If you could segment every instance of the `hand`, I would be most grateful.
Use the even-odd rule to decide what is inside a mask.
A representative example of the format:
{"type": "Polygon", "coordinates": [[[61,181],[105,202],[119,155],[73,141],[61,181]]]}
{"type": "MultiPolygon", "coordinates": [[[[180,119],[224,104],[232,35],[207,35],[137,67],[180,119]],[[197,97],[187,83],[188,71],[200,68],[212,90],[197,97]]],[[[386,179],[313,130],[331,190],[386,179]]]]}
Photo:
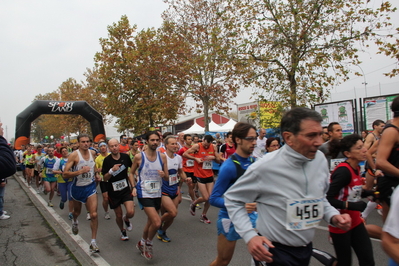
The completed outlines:
{"type": "Polygon", "coordinates": [[[350,214],[344,214],[340,215],[336,215],[332,217],[332,224],[337,227],[345,231],[347,231],[350,229],[351,223],[351,217],[348,215],[350,214]]]}
{"type": "Polygon", "coordinates": [[[264,245],[265,243],[270,248],[274,248],[273,244],[265,237],[263,236],[255,236],[248,242],[247,246],[249,253],[253,256],[255,260],[260,261],[265,261],[269,263],[273,262],[272,256],[273,256],[264,245]]]}
{"type": "Polygon", "coordinates": [[[122,164],[116,164],[112,167],[112,171],[114,172],[118,170],[119,170],[119,169],[121,165],[122,164]]]}
{"type": "Polygon", "coordinates": [[[133,197],[136,197],[137,195],[137,191],[135,187],[134,186],[131,193],[133,197]]]}
{"type": "Polygon", "coordinates": [[[100,175],[98,173],[96,174],[95,175],[95,180],[96,182],[100,182],[102,180],[100,175]]]}
{"type": "Polygon", "coordinates": [[[256,205],[256,203],[247,203],[246,202],[245,207],[247,211],[247,213],[251,213],[257,210],[256,205]]]}
{"type": "Polygon", "coordinates": [[[378,168],[375,172],[375,177],[379,177],[384,176],[383,172],[380,170],[378,168]]]}
{"type": "Polygon", "coordinates": [[[188,185],[192,184],[192,179],[193,178],[189,177],[187,179],[186,177],[186,182],[188,185]]]}
{"type": "Polygon", "coordinates": [[[81,170],[83,174],[84,173],[90,172],[91,168],[88,166],[83,166],[81,170]]]}
{"type": "Polygon", "coordinates": [[[164,171],[158,170],[158,174],[159,174],[162,179],[165,175],[164,171]]]}
{"type": "Polygon", "coordinates": [[[198,164],[202,163],[202,159],[200,158],[196,158],[198,157],[194,158],[194,159],[198,164]]]}

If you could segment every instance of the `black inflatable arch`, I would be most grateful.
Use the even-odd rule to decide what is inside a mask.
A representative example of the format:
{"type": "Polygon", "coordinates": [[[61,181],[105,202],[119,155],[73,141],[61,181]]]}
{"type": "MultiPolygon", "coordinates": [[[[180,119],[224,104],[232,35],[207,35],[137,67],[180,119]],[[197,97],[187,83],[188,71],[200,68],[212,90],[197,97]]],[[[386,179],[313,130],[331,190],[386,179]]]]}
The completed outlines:
{"type": "Polygon", "coordinates": [[[52,101],[38,100],[33,102],[33,103],[17,116],[16,122],[15,141],[15,148],[20,149],[22,144],[23,145],[30,143],[30,139],[31,123],[38,117],[43,114],[78,114],[85,118],[90,124],[93,135],[93,140],[96,142],[101,139],[105,139],[105,132],[102,115],[100,114],[85,101],[52,101]]]}

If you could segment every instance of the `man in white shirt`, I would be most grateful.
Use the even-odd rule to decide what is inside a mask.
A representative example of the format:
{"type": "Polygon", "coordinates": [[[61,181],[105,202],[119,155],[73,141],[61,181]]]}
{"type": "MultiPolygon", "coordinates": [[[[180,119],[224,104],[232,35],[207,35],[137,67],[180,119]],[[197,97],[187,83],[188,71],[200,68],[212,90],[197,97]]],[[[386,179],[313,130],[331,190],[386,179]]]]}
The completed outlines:
{"type": "Polygon", "coordinates": [[[258,159],[263,157],[263,156],[266,152],[266,139],[267,141],[266,134],[266,130],[262,128],[260,129],[259,130],[259,135],[256,142],[256,146],[254,150],[252,155],[258,159]]]}

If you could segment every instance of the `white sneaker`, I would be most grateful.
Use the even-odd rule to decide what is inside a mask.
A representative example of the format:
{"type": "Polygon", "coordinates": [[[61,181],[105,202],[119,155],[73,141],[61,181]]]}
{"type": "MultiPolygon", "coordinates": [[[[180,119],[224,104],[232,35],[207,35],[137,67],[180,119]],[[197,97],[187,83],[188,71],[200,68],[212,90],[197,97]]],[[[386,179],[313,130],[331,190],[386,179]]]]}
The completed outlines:
{"type": "Polygon", "coordinates": [[[106,212],[104,218],[107,220],[111,219],[111,218],[108,212],[106,212]]]}
{"type": "Polygon", "coordinates": [[[8,212],[3,210],[3,214],[5,214],[6,216],[7,213],[8,212]]]}
{"type": "Polygon", "coordinates": [[[126,226],[127,231],[131,231],[132,229],[132,225],[129,219],[128,219],[126,217],[124,214],[123,219],[123,220],[126,226]],[[126,219],[128,220],[126,221],[126,219]]]}
{"type": "Polygon", "coordinates": [[[3,213],[0,217],[0,220],[5,220],[10,218],[10,216],[3,213]]]}
{"type": "Polygon", "coordinates": [[[91,220],[90,213],[87,213],[87,217],[86,218],[87,220],[91,220]]]}

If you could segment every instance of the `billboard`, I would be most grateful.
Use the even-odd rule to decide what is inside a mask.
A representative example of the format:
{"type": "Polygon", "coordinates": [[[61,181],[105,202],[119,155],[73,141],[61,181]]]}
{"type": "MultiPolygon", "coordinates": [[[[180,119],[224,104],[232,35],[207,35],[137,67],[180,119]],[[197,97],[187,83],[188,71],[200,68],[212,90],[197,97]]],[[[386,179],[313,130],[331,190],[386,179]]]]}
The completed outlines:
{"type": "Polygon", "coordinates": [[[388,120],[393,118],[393,114],[390,108],[392,102],[395,97],[399,96],[399,95],[385,95],[387,96],[382,96],[366,98],[363,99],[364,121],[366,130],[371,131],[373,130],[372,125],[373,122],[378,119],[382,120],[385,122],[388,120]]]}
{"type": "Polygon", "coordinates": [[[251,102],[249,103],[238,104],[237,107],[237,113],[238,117],[237,118],[238,122],[244,122],[248,123],[257,127],[258,125],[257,121],[258,119],[257,110],[258,112],[258,103],[256,102],[251,102]]]}
{"type": "Polygon", "coordinates": [[[330,103],[319,104],[314,106],[315,111],[321,114],[323,119],[322,126],[328,126],[332,122],[337,122],[341,125],[344,137],[346,135],[353,134],[355,131],[354,114],[355,114],[352,100],[347,100],[349,101],[345,101],[330,103]]]}
{"type": "Polygon", "coordinates": [[[259,103],[260,119],[260,126],[263,128],[279,128],[280,126],[281,116],[281,112],[278,111],[281,110],[281,103],[276,101],[260,101],[259,103]]]}

